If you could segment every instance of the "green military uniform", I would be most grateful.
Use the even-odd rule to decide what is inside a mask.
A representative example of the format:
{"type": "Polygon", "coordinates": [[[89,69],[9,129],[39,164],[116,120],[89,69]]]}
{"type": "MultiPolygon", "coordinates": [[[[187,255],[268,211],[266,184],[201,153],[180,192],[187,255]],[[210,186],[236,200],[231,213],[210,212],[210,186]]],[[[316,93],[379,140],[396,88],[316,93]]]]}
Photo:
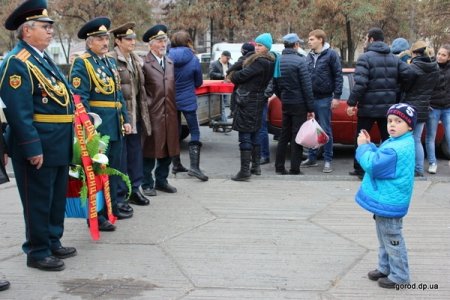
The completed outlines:
{"type": "MultiPolygon", "coordinates": [[[[103,135],[108,135],[110,139],[107,155],[109,159],[109,165],[113,168],[120,169],[121,159],[121,155],[123,140],[122,125],[128,122],[128,117],[126,105],[120,87],[120,79],[115,60],[111,57],[107,56],[101,58],[91,50],[87,50],[84,54],[74,60],[73,64],[70,71],[70,81],[74,94],[80,95],[83,104],[88,112],[92,112],[97,114],[102,118],[102,123],[96,130],[103,135]]],[[[101,35],[105,35],[110,24],[110,20],[104,17],[100,17],[87,22],[78,33],[79,38],[85,39],[90,36],[101,35]]],[[[117,192],[119,181],[118,176],[110,176],[110,191],[113,208],[113,212],[117,215],[117,210],[118,202],[117,192]]],[[[102,217],[99,222],[103,223],[104,219],[102,217]]]]}
{"type": "MultiPolygon", "coordinates": [[[[26,241],[23,245],[23,250],[28,256],[28,260],[38,261],[50,257],[55,250],[61,247],[60,240],[63,234],[63,229],[68,173],[68,167],[72,154],[73,132],[73,104],[69,86],[63,75],[50,58],[37,50],[21,39],[16,46],[5,59],[0,72],[0,96],[6,105],[5,113],[9,126],[6,133],[6,139],[23,207],[26,232],[26,241]],[[29,159],[39,155],[43,155],[43,166],[39,169],[30,164],[29,159]]],[[[10,30],[14,30],[25,21],[24,14],[32,15],[36,5],[47,6],[38,1],[30,1],[25,3],[14,12],[7,20],[5,27],[10,30]]],[[[54,23],[48,17],[46,11],[41,8],[39,13],[35,16],[25,18],[42,22],[54,23]]],[[[60,263],[49,267],[64,268],[60,263]]]]}

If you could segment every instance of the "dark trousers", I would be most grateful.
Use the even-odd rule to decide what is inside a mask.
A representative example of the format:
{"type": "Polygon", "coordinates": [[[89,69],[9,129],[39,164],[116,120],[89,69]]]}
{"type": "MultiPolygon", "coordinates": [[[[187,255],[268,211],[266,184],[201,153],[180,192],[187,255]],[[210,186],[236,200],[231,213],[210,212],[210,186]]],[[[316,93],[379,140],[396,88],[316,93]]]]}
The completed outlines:
{"type": "Polygon", "coordinates": [[[178,111],[178,116],[179,132],[179,136],[181,136],[181,114],[182,112],[184,116],[191,136],[191,142],[194,141],[196,142],[200,141],[200,132],[198,120],[196,111],[178,111]]]}
{"type": "Polygon", "coordinates": [[[243,132],[239,131],[238,134],[239,143],[239,147],[241,151],[246,151],[244,150],[252,151],[253,147],[259,146],[260,144],[259,135],[259,131],[251,132],[243,132]]]}
{"type": "Polygon", "coordinates": [[[60,240],[63,236],[68,174],[68,166],[47,167],[43,166],[38,170],[27,161],[23,160],[12,160],[16,180],[23,208],[26,234],[26,240],[22,247],[23,251],[31,258],[39,260],[52,255],[51,250],[61,246],[60,240]]]}
{"type": "MultiPolygon", "coordinates": [[[[129,175],[131,183],[132,192],[137,192],[142,184],[143,180],[143,158],[141,142],[141,134],[140,127],[141,126],[137,125],[137,134],[126,135],[124,139],[124,144],[122,149],[122,153],[121,166],[120,171],[129,175]]],[[[125,199],[128,192],[126,185],[121,179],[119,185],[118,191],[119,199],[125,199]]]]}
{"type": "MultiPolygon", "coordinates": [[[[109,166],[120,171],[120,167],[122,158],[122,143],[123,139],[118,140],[120,141],[115,141],[109,142],[107,154],[109,161],[109,166]]],[[[120,177],[116,176],[109,176],[109,187],[111,198],[111,202],[113,210],[117,207],[117,203],[125,200],[119,196],[118,191],[119,187],[120,177]]],[[[106,211],[105,208],[102,212],[102,216],[103,214],[106,218],[106,211]]],[[[103,218],[100,218],[100,222],[103,222],[103,218]]]]}
{"type": "Polygon", "coordinates": [[[158,159],[152,158],[145,158],[145,156],[143,160],[144,164],[144,175],[142,187],[145,189],[154,188],[155,184],[160,186],[164,185],[168,183],[167,179],[169,174],[169,169],[172,159],[171,157],[159,158],[158,159]],[[155,169],[155,180],[153,177],[153,169],[155,169]],[[154,168],[156,164],[156,169],[154,168]]]}
{"type": "MultiPolygon", "coordinates": [[[[369,133],[371,129],[376,121],[380,134],[381,140],[384,141],[388,139],[389,135],[387,131],[387,119],[386,117],[380,118],[358,117],[357,120],[357,127],[354,142],[355,150],[356,152],[357,144],[357,138],[361,129],[365,129],[369,133]]],[[[359,171],[363,172],[363,171],[360,165],[355,158],[354,161],[354,167],[355,171],[359,171]]]]}
{"type": "Polygon", "coordinates": [[[303,104],[282,104],[282,124],[281,135],[278,141],[276,156],[275,167],[276,171],[284,170],[285,166],[286,151],[288,143],[290,143],[291,151],[291,165],[290,169],[293,171],[300,171],[300,164],[302,157],[303,147],[295,142],[295,139],[300,127],[307,119],[307,113],[303,104]]]}

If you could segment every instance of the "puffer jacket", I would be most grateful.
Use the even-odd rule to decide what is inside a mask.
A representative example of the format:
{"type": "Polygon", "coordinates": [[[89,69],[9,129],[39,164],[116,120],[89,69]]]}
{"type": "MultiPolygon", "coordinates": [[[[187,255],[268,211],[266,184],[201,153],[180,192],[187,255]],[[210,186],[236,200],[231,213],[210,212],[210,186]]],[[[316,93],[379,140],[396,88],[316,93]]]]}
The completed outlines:
{"type": "Polygon", "coordinates": [[[306,59],[308,64],[308,68],[311,76],[314,98],[316,99],[320,99],[332,96],[335,99],[341,99],[343,84],[342,67],[337,53],[331,49],[329,44],[325,43],[323,49],[319,54],[312,51],[308,54],[306,59]]]}
{"type": "Polygon", "coordinates": [[[248,57],[243,64],[243,69],[230,73],[230,80],[235,84],[239,85],[236,95],[236,107],[234,112],[233,125],[234,130],[242,132],[255,132],[260,129],[262,120],[262,111],[267,101],[264,92],[273,76],[274,70],[274,58],[269,54],[261,54],[255,53],[248,57]]]}
{"type": "Polygon", "coordinates": [[[440,69],[438,82],[433,91],[430,101],[430,107],[438,109],[446,109],[450,108],[450,61],[445,64],[439,64],[439,69],[440,69]]]}
{"type": "Polygon", "coordinates": [[[414,182],[415,154],[414,140],[412,132],[408,132],[401,136],[394,138],[392,137],[387,140],[378,148],[372,143],[360,145],[356,151],[356,158],[365,172],[361,186],[355,197],[356,202],[362,207],[377,216],[395,218],[401,218],[407,214],[412,194],[414,182]]]}
{"type": "Polygon", "coordinates": [[[198,59],[190,48],[186,47],[177,47],[169,49],[168,57],[174,62],[175,70],[175,78],[176,98],[177,110],[182,111],[193,111],[197,110],[197,98],[195,92],[195,88],[200,87],[203,83],[201,66],[198,59]]]}
{"type": "Polygon", "coordinates": [[[399,101],[399,84],[404,84],[408,79],[408,66],[396,56],[390,52],[389,46],[383,42],[378,41],[370,44],[366,53],[362,54],[357,61],[354,79],[355,79],[355,84],[349,97],[347,104],[352,107],[357,105],[358,109],[358,117],[384,118],[389,107],[399,101]]]}
{"type": "Polygon", "coordinates": [[[430,98],[439,78],[439,68],[436,62],[431,60],[428,56],[417,56],[412,59],[409,66],[410,74],[410,78],[406,87],[405,88],[405,92],[403,96],[402,102],[407,103],[415,107],[417,112],[417,123],[424,122],[428,119],[428,115],[430,108],[430,98]]]}
{"type": "Polygon", "coordinates": [[[274,79],[274,92],[280,99],[283,104],[301,104],[305,106],[305,111],[310,112],[314,111],[313,95],[312,90],[311,76],[309,73],[305,58],[299,54],[295,49],[287,48],[282,51],[280,66],[280,77],[274,79]]]}

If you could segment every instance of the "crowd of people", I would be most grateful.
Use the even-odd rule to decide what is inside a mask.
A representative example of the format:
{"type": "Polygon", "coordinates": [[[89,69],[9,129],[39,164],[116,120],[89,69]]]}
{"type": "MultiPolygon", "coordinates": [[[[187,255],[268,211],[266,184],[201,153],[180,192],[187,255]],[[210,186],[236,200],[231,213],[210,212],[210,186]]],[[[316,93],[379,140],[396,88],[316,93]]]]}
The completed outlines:
{"type": "MultiPolygon", "coordinates": [[[[52,38],[54,22],[47,14],[47,1],[24,1],[5,21],[6,30],[16,31],[18,43],[5,59],[0,72],[0,95],[3,100],[8,124],[5,134],[5,146],[1,140],[1,183],[8,180],[4,167],[8,161],[5,149],[10,156],[24,212],[26,239],[22,247],[27,256],[26,266],[48,271],[59,271],[65,268],[63,260],[76,255],[77,249],[60,244],[64,228],[64,217],[69,166],[72,157],[74,106],[72,94],[79,95],[86,111],[97,114],[103,121],[96,131],[110,137],[106,154],[112,167],[129,175],[131,186],[131,194],[117,176],[110,176],[110,192],[113,216],[119,219],[132,218],[134,210],[130,204],[145,206],[159,192],[176,193],[177,189],[167,181],[172,163],[172,173],[186,172],[204,182],[209,178],[200,168],[200,156],[202,145],[197,117],[197,101],[194,90],[203,84],[200,63],[194,54],[193,41],[187,32],[181,30],[171,35],[170,46],[167,26],[159,24],[146,30],[142,40],[148,44],[149,52],[143,59],[134,53],[137,36],[132,21],[111,29],[111,19],[99,16],[83,24],[77,36],[86,41],[86,52],[74,60],[67,79],[45,51],[52,38]],[[185,168],[181,162],[179,139],[182,114],[190,130],[189,154],[190,168],[185,168]],[[111,34],[114,38],[114,50],[109,49],[111,34]]],[[[410,47],[405,39],[396,39],[391,48],[384,41],[384,32],[377,27],[367,32],[365,50],[356,63],[354,88],[349,96],[347,114],[353,115],[357,106],[356,154],[353,174],[364,178],[356,199],[361,206],[374,214],[380,246],[379,267],[368,274],[369,279],[377,280],[381,287],[392,288],[397,284],[410,282],[406,249],[401,232],[403,216],[407,213],[415,176],[423,176],[425,159],[420,137],[426,124],[427,129],[426,148],[429,162],[428,173],[437,173],[434,143],[438,121],[443,121],[447,142],[450,146],[450,45],[442,45],[435,58],[426,43],[420,39],[410,47]],[[377,123],[383,143],[378,148],[372,143],[368,131],[377,123]],[[408,189],[398,189],[406,183],[408,189]]],[[[290,33],[283,37],[284,49],[280,55],[271,51],[273,39],[270,33],[261,34],[242,46],[242,57],[233,65],[229,64],[230,52],[224,51],[219,59],[211,64],[210,78],[231,81],[235,87],[231,97],[232,128],[239,133],[240,169],[231,179],[235,181],[246,181],[253,175],[261,175],[261,164],[269,162],[266,116],[268,99],[277,95],[282,102],[282,127],[275,160],[275,173],[301,175],[301,168],[318,167],[317,150],[310,149],[306,160],[302,162],[303,148],[294,141],[300,127],[307,119],[315,118],[330,138],[324,146],[323,173],[333,172],[333,143],[331,116],[342,94],[343,80],[340,58],[327,41],[326,33],[319,29],[310,32],[308,38],[309,53],[306,57],[299,53],[302,41],[296,33],[290,33]],[[285,169],[285,155],[290,142],[290,170],[285,169]]],[[[107,209],[99,211],[98,225],[99,231],[115,231],[116,225],[111,221],[107,209]]],[[[7,289],[10,283],[0,280],[0,290],[7,289]]]]}

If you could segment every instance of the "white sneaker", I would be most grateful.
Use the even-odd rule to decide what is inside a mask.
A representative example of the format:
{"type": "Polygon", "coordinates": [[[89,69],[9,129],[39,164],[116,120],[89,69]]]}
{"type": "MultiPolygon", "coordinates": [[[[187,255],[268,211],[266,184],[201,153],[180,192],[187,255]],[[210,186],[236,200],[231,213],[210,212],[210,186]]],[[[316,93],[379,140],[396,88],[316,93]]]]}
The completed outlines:
{"type": "Polygon", "coordinates": [[[323,173],[331,173],[333,170],[331,163],[332,162],[326,161],[325,161],[323,169],[323,173]]]}
{"type": "Polygon", "coordinates": [[[428,173],[432,174],[436,174],[437,170],[437,164],[435,163],[431,163],[433,164],[430,164],[428,169],[428,173]]]}

